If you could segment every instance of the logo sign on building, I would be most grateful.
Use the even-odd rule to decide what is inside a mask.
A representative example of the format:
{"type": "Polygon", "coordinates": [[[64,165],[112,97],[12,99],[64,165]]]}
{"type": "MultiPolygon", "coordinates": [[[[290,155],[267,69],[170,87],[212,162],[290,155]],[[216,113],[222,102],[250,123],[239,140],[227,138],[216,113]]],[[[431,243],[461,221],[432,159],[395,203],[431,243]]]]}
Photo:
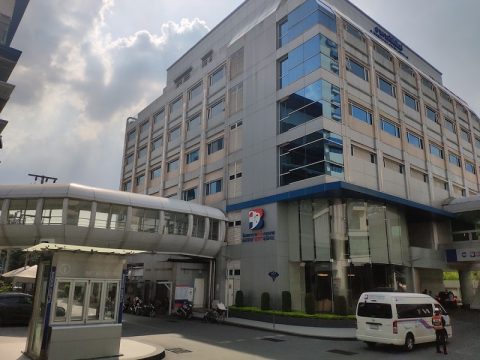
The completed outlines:
{"type": "Polygon", "coordinates": [[[276,281],[275,280],[279,275],[279,273],[275,271],[271,271],[267,274],[272,278],[272,281],[276,281]]]}
{"type": "Polygon", "coordinates": [[[447,262],[469,262],[476,261],[480,262],[480,249],[448,249],[447,251],[446,249],[446,254],[447,262]]]}
{"type": "Polygon", "coordinates": [[[401,53],[403,53],[403,45],[401,41],[391,34],[381,28],[377,26],[371,31],[375,36],[376,36],[396,50],[401,53]]]}
{"type": "Polygon", "coordinates": [[[248,212],[249,230],[259,230],[263,228],[264,226],[264,216],[265,214],[264,209],[260,208],[256,208],[251,210],[248,212]]]}

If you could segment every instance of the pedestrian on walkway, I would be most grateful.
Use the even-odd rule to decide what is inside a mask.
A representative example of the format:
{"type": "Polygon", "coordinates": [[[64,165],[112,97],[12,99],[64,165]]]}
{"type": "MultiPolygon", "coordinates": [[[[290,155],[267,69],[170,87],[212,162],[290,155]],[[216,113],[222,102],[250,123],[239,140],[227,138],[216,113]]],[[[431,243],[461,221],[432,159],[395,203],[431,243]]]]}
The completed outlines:
{"type": "Polygon", "coordinates": [[[443,352],[446,356],[447,354],[446,341],[446,337],[445,320],[442,316],[438,307],[436,307],[434,311],[434,315],[432,318],[432,324],[434,328],[436,336],[436,347],[437,353],[441,353],[440,349],[440,345],[443,345],[443,352]]]}

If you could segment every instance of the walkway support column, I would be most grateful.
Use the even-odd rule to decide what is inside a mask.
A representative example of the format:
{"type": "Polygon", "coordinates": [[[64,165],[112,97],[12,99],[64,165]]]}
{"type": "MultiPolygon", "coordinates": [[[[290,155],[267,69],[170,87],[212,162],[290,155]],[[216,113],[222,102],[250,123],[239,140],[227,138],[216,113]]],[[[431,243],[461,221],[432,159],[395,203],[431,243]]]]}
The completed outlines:
{"type": "Polygon", "coordinates": [[[459,270],[459,277],[461,293],[462,298],[462,302],[464,306],[469,307],[472,303],[474,298],[474,294],[473,281],[472,274],[470,270],[459,270]]]}

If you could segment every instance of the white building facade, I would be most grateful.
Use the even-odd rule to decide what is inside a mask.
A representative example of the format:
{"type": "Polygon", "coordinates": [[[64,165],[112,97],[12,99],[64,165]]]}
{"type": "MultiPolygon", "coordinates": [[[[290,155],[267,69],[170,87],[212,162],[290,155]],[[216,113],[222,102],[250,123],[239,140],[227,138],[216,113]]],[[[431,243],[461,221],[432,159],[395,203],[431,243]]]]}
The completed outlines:
{"type": "Polygon", "coordinates": [[[161,96],[127,122],[121,183],[121,190],[184,200],[216,207],[226,212],[228,220],[225,245],[216,259],[215,296],[229,304],[233,303],[235,291],[242,289],[248,305],[259,305],[261,292],[269,292],[279,307],[281,291],[290,291],[294,309],[303,309],[306,293],[313,293],[318,311],[335,311],[352,308],[362,291],[382,287],[420,291],[426,288],[436,292],[443,288],[442,272],[447,266],[444,251],[452,241],[450,219],[455,215],[441,208],[447,198],[476,195],[479,191],[480,121],[466,103],[443,86],[442,73],[347,0],[275,0],[261,1],[247,0],[172,65],[167,71],[167,84],[161,96]],[[272,282],[271,272],[279,276],[272,282]]]}

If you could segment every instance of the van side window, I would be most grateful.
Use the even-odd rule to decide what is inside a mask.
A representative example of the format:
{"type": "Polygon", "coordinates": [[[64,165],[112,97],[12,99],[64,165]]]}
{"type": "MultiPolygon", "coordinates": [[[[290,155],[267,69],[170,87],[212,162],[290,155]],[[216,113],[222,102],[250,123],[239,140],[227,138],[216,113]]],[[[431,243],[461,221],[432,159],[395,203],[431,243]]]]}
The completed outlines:
{"type": "Polygon", "coordinates": [[[432,304],[397,304],[396,307],[399,319],[409,318],[428,317],[433,317],[433,311],[432,304]]]}
{"type": "Polygon", "coordinates": [[[392,309],[390,304],[380,303],[370,303],[364,302],[358,304],[358,311],[357,315],[363,317],[372,317],[377,318],[392,319],[392,309]]]}

